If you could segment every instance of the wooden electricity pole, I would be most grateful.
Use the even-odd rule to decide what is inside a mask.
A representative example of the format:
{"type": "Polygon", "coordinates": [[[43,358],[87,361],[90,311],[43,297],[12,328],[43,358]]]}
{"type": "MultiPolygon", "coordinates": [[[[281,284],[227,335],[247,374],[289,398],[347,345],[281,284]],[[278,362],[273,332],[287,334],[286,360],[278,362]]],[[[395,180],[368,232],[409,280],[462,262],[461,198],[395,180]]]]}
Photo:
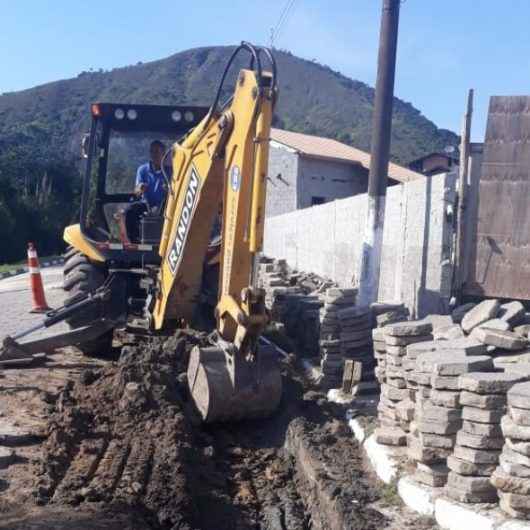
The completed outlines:
{"type": "Polygon", "coordinates": [[[368,212],[361,257],[359,294],[357,305],[365,306],[377,301],[382,247],[387,181],[390,150],[392,114],[400,4],[401,0],[383,0],[377,75],[371,146],[371,159],[368,184],[368,212]]]}

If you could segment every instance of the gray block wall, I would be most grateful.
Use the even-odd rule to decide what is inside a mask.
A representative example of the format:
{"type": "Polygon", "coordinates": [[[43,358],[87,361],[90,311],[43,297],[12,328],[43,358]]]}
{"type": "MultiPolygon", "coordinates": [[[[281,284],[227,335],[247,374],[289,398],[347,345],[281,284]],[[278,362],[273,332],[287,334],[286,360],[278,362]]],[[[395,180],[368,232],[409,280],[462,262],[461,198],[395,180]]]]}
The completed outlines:
{"type": "MultiPolygon", "coordinates": [[[[414,315],[421,317],[429,313],[446,312],[451,294],[453,228],[448,206],[454,207],[456,174],[443,174],[388,188],[379,293],[380,301],[404,301],[414,315]]],[[[276,258],[284,258],[293,268],[326,276],[338,282],[340,286],[354,286],[358,284],[360,252],[366,219],[367,195],[363,194],[266,219],[264,250],[265,255],[276,258]]]]}
{"type": "Polygon", "coordinates": [[[266,216],[273,216],[296,210],[297,206],[297,187],[299,156],[295,151],[290,149],[271,145],[269,152],[268,179],[267,184],[266,211],[266,216]]]}

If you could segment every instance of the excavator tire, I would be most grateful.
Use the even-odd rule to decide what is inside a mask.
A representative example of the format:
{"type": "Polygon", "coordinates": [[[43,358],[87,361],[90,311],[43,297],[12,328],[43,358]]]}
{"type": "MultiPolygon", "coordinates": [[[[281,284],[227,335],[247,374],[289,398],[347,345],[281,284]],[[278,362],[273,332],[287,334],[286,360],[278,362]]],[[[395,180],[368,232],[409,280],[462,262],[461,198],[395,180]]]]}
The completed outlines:
{"type": "Polygon", "coordinates": [[[217,346],[207,347],[194,346],[190,354],[187,375],[189,390],[197,411],[204,423],[231,421],[268,417],[275,411],[280,402],[282,394],[282,381],[277,352],[269,346],[260,345],[255,360],[236,359],[217,346]]]}
{"type": "MultiPolygon", "coordinates": [[[[64,305],[68,306],[79,300],[79,295],[94,291],[103,284],[106,278],[106,273],[103,267],[96,265],[89,261],[87,257],[73,248],[69,248],[65,255],[65,260],[63,268],[63,288],[67,294],[64,301],[64,305]]],[[[77,346],[85,355],[89,355],[104,356],[111,351],[112,345],[113,331],[111,330],[91,341],[87,341],[77,346]]],[[[93,309],[88,309],[83,312],[75,315],[66,320],[69,327],[73,329],[85,326],[91,323],[99,317],[97,310],[93,309]]]]}

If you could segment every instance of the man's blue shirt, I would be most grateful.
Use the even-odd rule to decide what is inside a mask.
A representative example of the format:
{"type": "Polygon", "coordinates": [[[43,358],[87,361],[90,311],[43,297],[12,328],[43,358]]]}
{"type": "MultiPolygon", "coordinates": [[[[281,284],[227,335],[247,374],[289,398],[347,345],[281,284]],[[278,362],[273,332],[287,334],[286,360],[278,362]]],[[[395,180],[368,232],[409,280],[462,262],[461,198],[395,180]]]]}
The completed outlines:
{"type": "Polygon", "coordinates": [[[143,198],[147,203],[149,207],[160,207],[165,196],[164,181],[165,183],[164,177],[161,170],[155,171],[149,161],[138,168],[136,178],[136,184],[137,188],[141,184],[145,184],[147,187],[143,194],[143,198]]]}

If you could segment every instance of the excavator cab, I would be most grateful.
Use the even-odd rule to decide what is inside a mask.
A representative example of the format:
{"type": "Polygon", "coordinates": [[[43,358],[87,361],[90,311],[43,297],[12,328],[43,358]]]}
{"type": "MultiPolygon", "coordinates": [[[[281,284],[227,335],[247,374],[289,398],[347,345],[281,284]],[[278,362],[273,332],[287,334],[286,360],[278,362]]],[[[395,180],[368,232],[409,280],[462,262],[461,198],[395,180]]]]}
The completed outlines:
{"type": "MultiPolygon", "coordinates": [[[[140,215],[130,215],[132,205],[139,203],[139,197],[134,193],[137,169],[143,164],[149,163],[149,148],[153,141],[159,142],[168,150],[200,122],[208,112],[208,107],[147,105],[108,103],[93,103],[91,107],[91,131],[83,136],[81,146],[82,155],[86,162],[80,211],[80,223],[67,228],[65,235],[70,244],[86,253],[87,248],[92,248],[91,258],[95,261],[113,262],[130,266],[159,263],[158,248],[163,221],[163,204],[158,208],[136,208],[140,215]]],[[[164,155],[163,166],[166,192],[171,186],[171,158],[164,155]]]]}

